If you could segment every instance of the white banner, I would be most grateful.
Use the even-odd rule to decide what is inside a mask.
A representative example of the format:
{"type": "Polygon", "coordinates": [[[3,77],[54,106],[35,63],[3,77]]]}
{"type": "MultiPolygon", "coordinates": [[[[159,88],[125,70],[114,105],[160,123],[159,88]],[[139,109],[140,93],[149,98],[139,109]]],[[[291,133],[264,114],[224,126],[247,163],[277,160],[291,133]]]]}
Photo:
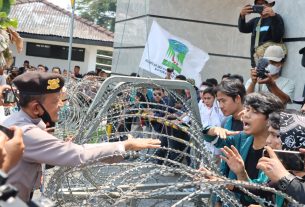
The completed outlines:
{"type": "Polygon", "coordinates": [[[201,77],[200,73],[208,59],[209,59],[209,55],[207,53],[196,47],[187,41],[171,34],[159,26],[157,22],[153,21],[152,27],[149,35],[148,40],[146,43],[144,52],[139,67],[152,73],[163,78],[166,76],[166,71],[168,67],[174,69],[173,77],[180,74],[195,80],[197,86],[201,85],[201,77]]]}

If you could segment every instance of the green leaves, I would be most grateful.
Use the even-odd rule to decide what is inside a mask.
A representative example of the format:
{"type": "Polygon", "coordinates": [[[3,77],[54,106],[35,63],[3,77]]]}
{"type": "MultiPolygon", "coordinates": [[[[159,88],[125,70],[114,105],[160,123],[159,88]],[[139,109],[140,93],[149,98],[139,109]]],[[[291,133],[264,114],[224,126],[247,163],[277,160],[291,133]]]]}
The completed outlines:
{"type": "Polygon", "coordinates": [[[11,5],[15,3],[15,0],[0,0],[0,11],[2,12],[6,12],[4,13],[9,14],[11,5]]]}
{"type": "Polygon", "coordinates": [[[76,7],[76,10],[79,15],[84,18],[106,28],[111,31],[114,31],[115,17],[116,7],[117,5],[116,0],[80,0],[75,2],[77,3],[76,7]]]}
{"type": "Polygon", "coordinates": [[[12,19],[8,17],[8,15],[10,11],[11,4],[14,4],[15,2],[15,0],[0,0],[0,27],[3,29],[7,29],[5,28],[12,27],[16,28],[18,27],[18,23],[17,19],[12,19]]]}

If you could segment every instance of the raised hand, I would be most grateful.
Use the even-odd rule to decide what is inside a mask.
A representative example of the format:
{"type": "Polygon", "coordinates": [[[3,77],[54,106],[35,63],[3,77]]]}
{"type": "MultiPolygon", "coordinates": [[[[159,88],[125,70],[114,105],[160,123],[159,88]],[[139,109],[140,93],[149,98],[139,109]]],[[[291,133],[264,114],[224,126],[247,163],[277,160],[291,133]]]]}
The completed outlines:
{"type": "Polygon", "coordinates": [[[239,180],[243,180],[247,181],[248,180],[248,176],[246,172],[244,162],[242,158],[237,149],[233,146],[232,145],[230,150],[230,148],[225,146],[225,147],[220,150],[223,152],[224,156],[222,155],[220,156],[228,165],[231,170],[237,175],[238,179],[239,180]]]}
{"type": "Polygon", "coordinates": [[[240,133],[239,131],[230,131],[226,129],[219,127],[213,127],[209,129],[208,134],[208,135],[213,136],[218,136],[222,139],[226,139],[228,137],[226,136],[231,136],[236,135],[240,133]]]}

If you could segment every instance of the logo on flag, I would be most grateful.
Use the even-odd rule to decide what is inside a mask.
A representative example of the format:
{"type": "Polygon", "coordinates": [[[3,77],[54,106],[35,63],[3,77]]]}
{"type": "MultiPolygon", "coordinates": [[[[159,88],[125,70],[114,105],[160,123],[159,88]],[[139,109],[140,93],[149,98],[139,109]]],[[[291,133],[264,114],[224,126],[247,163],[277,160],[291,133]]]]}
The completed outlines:
{"type": "Polygon", "coordinates": [[[150,33],[147,41],[145,47],[139,67],[152,73],[162,78],[166,77],[166,71],[168,67],[174,70],[173,77],[181,74],[189,78],[194,79],[197,85],[201,85],[201,80],[200,73],[204,67],[205,63],[209,60],[209,56],[207,53],[196,47],[187,41],[171,34],[159,26],[157,22],[153,21],[150,33]]]}

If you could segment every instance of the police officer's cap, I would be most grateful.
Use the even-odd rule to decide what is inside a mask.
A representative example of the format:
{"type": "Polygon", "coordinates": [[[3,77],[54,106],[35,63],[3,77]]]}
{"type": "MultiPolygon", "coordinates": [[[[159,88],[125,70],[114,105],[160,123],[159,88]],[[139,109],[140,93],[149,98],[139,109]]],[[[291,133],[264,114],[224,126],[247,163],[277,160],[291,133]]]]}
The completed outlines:
{"type": "Polygon", "coordinates": [[[59,92],[64,85],[64,79],[61,75],[53,73],[37,72],[27,72],[16,77],[13,82],[21,94],[36,95],[41,95],[46,94],[55,93],[59,92]]]}

